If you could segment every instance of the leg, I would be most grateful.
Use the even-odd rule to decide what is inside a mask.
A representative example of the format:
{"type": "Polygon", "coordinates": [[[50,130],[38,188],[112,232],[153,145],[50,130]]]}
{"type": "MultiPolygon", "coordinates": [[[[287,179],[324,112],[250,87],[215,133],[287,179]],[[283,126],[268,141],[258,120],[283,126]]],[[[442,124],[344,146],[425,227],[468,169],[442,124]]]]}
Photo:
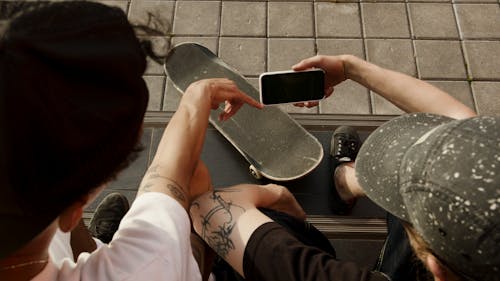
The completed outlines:
{"type": "MultiPolygon", "coordinates": [[[[337,256],[335,250],[326,237],[317,229],[311,224],[307,222],[278,211],[262,208],[258,209],[277,223],[284,227],[288,232],[305,245],[314,247],[328,253],[334,258],[337,256]]],[[[214,268],[214,271],[217,281],[242,281],[245,279],[240,275],[228,264],[222,258],[217,258],[214,268]]]]}
{"type": "Polygon", "coordinates": [[[313,246],[322,250],[328,253],[334,257],[336,257],[336,253],[335,250],[329,241],[328,238],[309,222],[298,219],[291,216],[282,212],[270,209],[260,208],[258,209],[277,223],[281,225],[285,228],[299,240],[306,245],[313,246]]]}
{"type": "MultiPolygon", "coordinates": [[[[418,261],[411,248],[406,234],[398,218],[387,212],[387,222],[388,234],[375,269],[388,275],[393,281],[400,280],[432,280],[427,278],[426,271],[422,263],[418,261]]],[[[356,199],[366,195],[358,182],[355,173],[355,162],[353,162],[359,149],[356,143],[360,142],[354,129],[348,127],[346,128],[339,127],[334,133],[332,140],[332,150],[331,155],[336,163],[333,174],[335,187],[335,191],[338,195],[338,198],[347,205],[352,205],[356,199]]]]}
{"type": "MultiPolygon", "coordinates": [[[[380,254],[375,270],[382,272],[389,276],[393,281],[402,280],[433,280],[431,279],[426,279],[428,276],[424,266],[415,256],[409,243],[408,238],[398,218],[387,212],[387,224],[388,234],[385,242],[380,254]]],[[[355,200],[357,198],[365,195],[355,176],[355,169],[352,162],[341,165],[335,170],[335,185],[340,198],[347,202],[355,200]]]]}
{"type": "Polygon", "coordinates": [[[361,146],[361,141],[355,129],[347,126],[339,126],[334,132],[332,136],[330,148],[331,163],[334,186],[331,192],[331,196],[330,201],[332,205],[332,211],[336,214],[348,214],[352,208],[356,200],[356,198],[364,194],[362,190],[357,182],[354,171],[354,161],[361,146]]]}
{"type": "Polygon", "coordinates": [[[86,252],[90,253],[94,251],[97,247],[96,243],[92,237],[89,231],[85,225],[82,218],[76,228],[72,231],[70,237],[70,243],[73,254],[74,261],[76,261],[81,252],[86,252]]]}
{"type": "Polygon", "coordinates": [[[346,202],[353,202],[356,198],[361,197],[365,195],[363,190],[359,184],[355,175],[355,169],[354,162],[347,162],[349,163],[342,164],[337,167],[334,172],[334,182],[337,192],[342,200],[346,202]]]}
{"type": "Polygon", "coordinates": [[[192,252],[194,257],[198,264],[198,266],[202,275],[202,280],[207,281],[212,271],[212,267],[216,256],[214,251],[207,245],[201,237],[200,237],[193,231],[190,236],[191,245],[192,247],[192,252]]]}
{"type": "Polygon", "coordinates": [[[102,242],[109,243],[112,237],[116,231],[122,218],[128,210],[129,206],[128,201],[125,196],[118,193],[111,193],[104,198],[98,206],[88,229],[82,219],[76,228],[71,232],[70,239],[70,243],[73,254],[74,261],[76,261],[81,252],[92,252],[98,247],[93,237],[100,239],[102,242]]]}

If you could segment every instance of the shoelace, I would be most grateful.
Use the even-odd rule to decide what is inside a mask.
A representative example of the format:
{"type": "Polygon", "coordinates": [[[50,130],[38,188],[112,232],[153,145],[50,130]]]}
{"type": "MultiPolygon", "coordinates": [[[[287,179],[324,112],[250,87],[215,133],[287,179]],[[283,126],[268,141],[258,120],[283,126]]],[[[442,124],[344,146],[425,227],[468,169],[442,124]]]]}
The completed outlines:
{"type": "Polygon", "coordinates": [[[355,153],[357,149],[357,142],[347,139],[348,135],[341,134],[338,136],[337,145],[337,149],[335,152],[336,157],[339,158],[349,157],[349,158],[353,159],[355,155],[355,153]]]}

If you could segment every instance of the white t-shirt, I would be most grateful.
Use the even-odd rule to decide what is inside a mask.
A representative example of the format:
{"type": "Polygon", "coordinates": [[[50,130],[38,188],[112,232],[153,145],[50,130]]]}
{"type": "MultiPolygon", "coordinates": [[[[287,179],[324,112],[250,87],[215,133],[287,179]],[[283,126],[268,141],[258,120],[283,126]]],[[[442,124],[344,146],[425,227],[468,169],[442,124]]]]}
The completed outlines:
{"type": "Polygon", "coordinates": [[[111,242],[100,247],[93,252],[80,254],[76,263],[69,258],[64,258],[56,264],[53,260],[32,280],[90,280],[94,281],[109,280],[201,280],[201,275],[192,253],[190,242],[190,223],[188,215],[179,203],[165,194],[154,192],[148,192],[136,198],[130,209],[121,221],[120,225],[111,242]]]}
{"type": "Polygon", "coordinates": [[[62,263],[66,257],[71,259],[74,256],[73,253],[70,242],[71,234],[70,232],[63,232],[58,228],[53,238],[52,239],[48,249],[51,260],[55,263],[58,268],[61,267],[62,263]]]}
{"type": "MultiPolygon", "coordinates": [[[[71,232],[63,232],[58,228],[49,246],[49,255],[57,267],[60,268],[65,258],[68,258],[72,260],[74,256],[70,241],[71,237],[71,232]]],[[[92,237],[96,244],[96,249],[106,244],[97,238],[92,237]]]]}

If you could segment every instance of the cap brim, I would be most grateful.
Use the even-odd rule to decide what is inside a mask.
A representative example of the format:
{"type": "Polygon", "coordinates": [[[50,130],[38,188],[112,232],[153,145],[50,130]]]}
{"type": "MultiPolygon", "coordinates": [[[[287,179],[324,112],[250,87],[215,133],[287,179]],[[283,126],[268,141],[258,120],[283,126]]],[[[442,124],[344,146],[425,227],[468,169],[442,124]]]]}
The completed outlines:
{"type": "Polygon", "coordinates": [[[408,221],[408,216],[404,202],[400,192],[399,177],[399,173],[402,160],[409,148],[424,135],[436,127],[442,124],[447,123],[454,119],[443,116],[425,113],[414,113],[400,116],[382,125],[369,136],[362,146],[358,154],[356,161],[356,175],[359,182],[368,197],[377,204],[399,218],[408,221]]]}

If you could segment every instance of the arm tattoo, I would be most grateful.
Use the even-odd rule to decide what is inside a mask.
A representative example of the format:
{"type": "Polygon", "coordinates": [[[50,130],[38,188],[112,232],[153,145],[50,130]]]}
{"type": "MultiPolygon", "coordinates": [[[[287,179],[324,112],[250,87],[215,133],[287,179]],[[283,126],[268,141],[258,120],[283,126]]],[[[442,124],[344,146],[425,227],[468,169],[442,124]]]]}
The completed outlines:
{"type": "Polygon", "coordinates": [[[143,192],[151,192],[151,187],[158,183],[157,179],[162,179],[168,182],[161,186],[169,190],[171,195],[175,199],[179,201],[186,202],[188,201],[185,192],[180,185],[173,180],[159,174],[158,169],[158,165],[150,167],[146,173],[145,178],[139,189],[143,192]]]}
{"type": "MultiPolygon", "coordinates": [[[[213,202],[213,207],[205,214],[201,216],[201,226],[202,224],[201,236],[216,252],[216,253],[223,258],[225,259],[230,250],[234,250],[235,248],[233,241],[230,237],[236,223],[235,215],[244,213],[246,209],[229,201],[224,200],[219,194],[222,191],[213,191],[209,199],[213,202]],[[211,221],[216,219],[216,221],[211,221]]],[[[197,201],[192,207],[201,207],[197,201]]]]}
{"type": "Polygon", "coordinates": [[[167,182],[166,188],[170,190],[171,194],[178,200],[182,201],[183,202],[187,202],[187,199],[182,189],[179,187],[175,185],[168,183],[167,182]]]}

